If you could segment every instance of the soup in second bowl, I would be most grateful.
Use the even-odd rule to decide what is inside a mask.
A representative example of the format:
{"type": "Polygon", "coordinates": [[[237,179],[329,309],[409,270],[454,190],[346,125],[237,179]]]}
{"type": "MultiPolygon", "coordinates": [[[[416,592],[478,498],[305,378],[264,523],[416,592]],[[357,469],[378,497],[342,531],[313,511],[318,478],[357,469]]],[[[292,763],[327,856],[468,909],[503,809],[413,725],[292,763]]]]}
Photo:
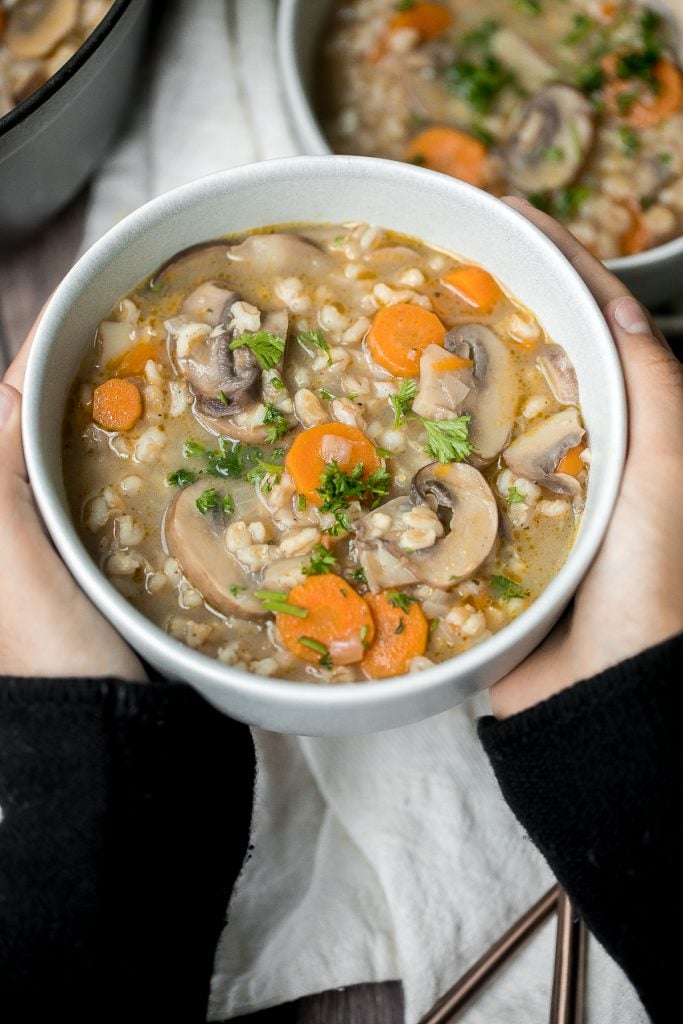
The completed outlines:
{"type": "Polygon", "coordinates": [[[64,475],[73,513],[85,545],[119,592],[170,635],[227,664],[286,679],[349,682],[400,675],[455,656],[507,624],[528,606],[564,564],[573,542],[585,497],[590,454],[578,404],[578,383],[565,353],[484,268],[374,225],[344,224],[270,229],[212,241],[177,254],[119,303],[100,325],[74,387],[65,424],[64,475]]]}
{"type": "Polygon", "coordinates": [[[465,0],[338,0],[330,26],[322,41],[316,77],[323,124],[334,151],[401,159],[452,175],[496,194],[521,194],[562,221],[600,259],[635,254],[680,235],[683,230],[683,81],[670,23],[654,11],[630,0],[609,3],[597,0],[465,0]]]}

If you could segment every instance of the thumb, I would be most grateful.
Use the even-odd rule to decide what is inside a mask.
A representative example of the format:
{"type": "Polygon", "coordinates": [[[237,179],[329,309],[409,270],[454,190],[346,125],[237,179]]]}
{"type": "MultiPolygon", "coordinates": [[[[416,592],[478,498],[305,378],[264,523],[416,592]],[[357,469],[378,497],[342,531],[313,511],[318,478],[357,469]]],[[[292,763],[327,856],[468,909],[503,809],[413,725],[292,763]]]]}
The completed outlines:
{"type": "Polygon", "coordinates": [[[2,446],[2,457],[0,461],[0,503],[6,503],[8,499],[16,495],[18,488],[25,489],[27,480],[21,437],[21,396],[16,389],[4,383],[0,383],[0,442],[2,446]]]}

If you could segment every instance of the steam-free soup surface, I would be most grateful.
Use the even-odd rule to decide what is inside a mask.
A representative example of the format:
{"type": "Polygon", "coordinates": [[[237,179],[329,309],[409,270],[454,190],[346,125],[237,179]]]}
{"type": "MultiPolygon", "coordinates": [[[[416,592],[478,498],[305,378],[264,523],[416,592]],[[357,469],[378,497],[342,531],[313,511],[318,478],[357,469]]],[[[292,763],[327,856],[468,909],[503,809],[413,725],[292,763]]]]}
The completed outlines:
{"type": "Polygon", "coordinates": [[[374,225],[346,224],[275,229],[214,241],[177,255],[123,300],[100,325],[76,381],[65,424],[64,473],[75,521],[92,556],[119,591],[171,636],[227,664],[288,679],[348,682],[402,674],[457,655],[503,627],[527,607],[555,575],[568,556],[584,501],[590,453],[578,406],[578,386],[565,353],[485,269],[374,225]]]}

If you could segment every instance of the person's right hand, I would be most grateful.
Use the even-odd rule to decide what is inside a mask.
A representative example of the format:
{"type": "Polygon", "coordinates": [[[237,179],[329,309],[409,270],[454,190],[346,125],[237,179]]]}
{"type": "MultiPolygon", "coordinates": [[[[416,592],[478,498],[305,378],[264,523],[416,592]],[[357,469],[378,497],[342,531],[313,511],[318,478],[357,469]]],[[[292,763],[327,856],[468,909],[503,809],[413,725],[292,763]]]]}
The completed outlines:
{"type": "Polygon", "coordinates": [[[0,385],[0,561],[4,591],[0,603],[0,674],[10,676],[56,677],[113,676],[133,681],[144,681],[146,677],[139,659],[84,595],[56,553],[45,533],[33,500],[24,465],[20,426],[21,394],[26,359],[35,327],[0,385]]]}
{"type": "Polygon", "coordinates": [[[560,248],[586,282],[603,311],[616,343],[625,376],[629,417],[628,452],[621,489],[608,531],[596,560],[576,594],[573,610],[534,653],[491,690],[491,708],[499,719],[517,713],[582,679],[588,678],[683,630],[683,370],[644,310],[616,277],[594,258],[562,226],[521,200],[505,200],[534,223],[560,248]]]}

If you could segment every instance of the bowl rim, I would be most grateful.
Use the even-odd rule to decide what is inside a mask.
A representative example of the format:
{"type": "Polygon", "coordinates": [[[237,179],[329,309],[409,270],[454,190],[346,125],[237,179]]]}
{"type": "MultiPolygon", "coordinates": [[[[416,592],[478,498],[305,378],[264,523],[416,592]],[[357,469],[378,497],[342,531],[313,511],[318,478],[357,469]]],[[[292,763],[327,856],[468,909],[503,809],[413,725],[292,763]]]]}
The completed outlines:
{"type": "Polygon", "coordinates": [[[65,64],[61,65],[45,83],[0,118],[0,138],[27,119],[56,93],[88,60],[122,17],[133,0],[115,0],[105,15],[65,64]]]}
{"type": "MultiPolygon", "coordinates": [[[[294,42],[296,20],[306,0],[280,0],[277,16],[276,37],[276,47],[285,97],[298,138],[307,151],[317,155],[333,154],[310,100],[301,75],[294,42]]],[[[679,236],[639,253],[611,258],[603,261],[605,266],[616,275],[655,266],[683,253],[683,229],[679,236]]]]}
{"type": "Polygon", "coordinates": [[[626,397],[620,361],[610,332],[594,297],[571,264],[538,228],[513,209],[487,193],[455,179],[404,163],[373,158],[340,155],[319,157],[299,156],[239,166],[196,179],[148,202],[122,220],[87,250],[53,293],[39,325],[28,358],[24,391],[23,441],[27,467],[35,499],[56,548],[82,589],[130,644],[152,661],[173,665],[173,673],[193,684],[198,680],[209,689],[236,693],[239,701],[265,709],[324,711],[329,715],[353,708],[358,714],[422,692],[436,690],[465,676],[476,677],[487,662],[513,655],[536,630],[543,629],[549,615],[556,618],[572,596],[601,545],[620,487],[626,444],[626,397]],[[69,514],[50,484],[51,469],[41,441],[41,384],[49,372],[54,339],[93,277],[104,273],[111,261],[124,254],[131,236],[142,238],[148,227],[172,220],[178,208],[192,207],[218,196],[234,199],[241,185],[264,189],[278,179],[300,184],[312,177],[325,179],[331,190],[336,179],[355,172],[376,183],[399,177],[418,190],[428,185],[453,201],[459,193],[483,207],[494,208],[509,232],[522,234],[576,295],[606,362],[605,392],[611,399],[614,415],[610,436],[610,456],[602,470],[600,490],[588,520],[584,520],[565,564],[529,608],[500,631],[456,657],[421,670],[383,680],[368,680],[360,684],[328,685],[270,678],[228,666],[177,641],[135,608],[110,583],[85,548],[69,514]]]}

